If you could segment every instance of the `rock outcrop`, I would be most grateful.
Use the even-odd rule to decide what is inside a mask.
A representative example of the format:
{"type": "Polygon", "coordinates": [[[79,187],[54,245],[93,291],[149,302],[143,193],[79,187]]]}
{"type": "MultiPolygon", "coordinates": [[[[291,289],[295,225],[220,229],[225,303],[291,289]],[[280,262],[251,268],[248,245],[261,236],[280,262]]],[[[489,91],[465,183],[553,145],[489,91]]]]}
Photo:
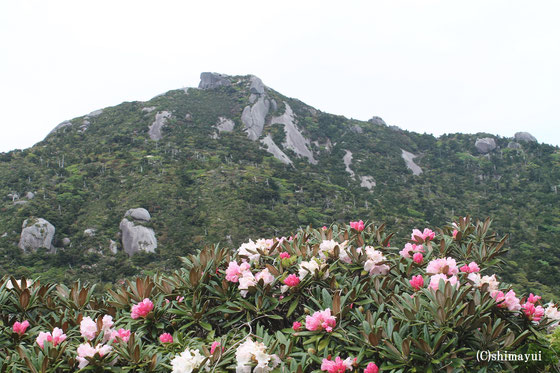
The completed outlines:
{"type": "Polygon", "coordinates": [[[517,142],[512,141],[510,142],[509,142],[507,147],[511,149],[520,149],[522,148],[521,144],[520,144],[517,142]]]}
{"type": "Polygon", "coordinates": [[[150,218],[148,211],[142,208],[132,209],[127,211],[119,226],[121,231],[123,248],[126,253],[131,256],[141,251],[153,253],[157,247],[157,240],[154,231],[150,228],[140,225],[144,222],[148,222],[150,218]],[[134,220],[129,220],[130,218],[134,220]]]}
{"type": "Polygon", "coordinates": [[[171,113],[167,111],[163,111],[156,114],[154,122],[149,127],[149,135],[152,140],[156,140],[157,141],[161,139],[162,135],[161,130],[166,123],[167,119],[171,117],[171,113]]]}
{"type": "Polygon", "coordinates": [[[292,164],[292,162],[288,156],[278,147],[271,137],[269,133],[265,138],[261,140],[261,144],[262,142],[266,146],[266,150],[283,163],[286,164],[292,164]]]}
{"type": "Polygon", "coordinates": [[[345,165],[345,169],[347,173],[348,172],[353,179],[355,178],[355,174],[353,170],[350,168],[350,164],[351,166],[353,156],[351,151],[347,150],[345,150],[345,154],[343,157],[343,161],[345,165]]]}
{"type": "Polygon", "coordinates": [[[382,118],[378,116],[373,116],[372,118],[367,121],[369,122],[376,125],[386,126],[386,124],[382,118]]]}
{"type": "Polygon", "coordinates": [[[488,138],[481,138],[476,140],[475,145],[475,146],[480,153],[485,154],[486,154],[492,151],[496,148],[496,144],[494,139],[492,138],[486,137],[488,138]]]}
{"type": "Polygon", "coordinates": [[[413,173],[413,175],[417,176],[421,174],[423,171],[413,160],[418,156],[414,154],[404,150],[405,149],[401,149],[402,153],[401,155],[408,169],[410,169],[413,173]]]}
{"type": "Polygon", "coordinates": [[[146,222],[148,222],[151,220],[151,216],[147,210],[143,208],[137,208],[133,209],[129,209],[125,214],[125,217],[130,217],[134,220],[146,222]]]}
{"type": "Polygon", "coordinates": [[[94,228],[88,228],[84,230],[84,236],[89,237],[94,237],[96,235],[96,231],[98,231],[94,228]]]}
{"type": "Polygon", "coordinates": [[[25,252],[34,252],[39,248],[45,248],[54,253],[54,247],[52,246],[52,242],[55,232],[55,228],[51,223],[44,219],[40,218],[30,218],[23,221],[22,230],[18,247],[25,252]]]}
{"type": "Polygon", "coordinates": [[[527,132],[516,132],[514,136],[515,140],[519,141],[532,142],[536,142],[537,140],[534,136],[527,132]]]}
{"type": "Polygon", "coordinates": [[[72,124],[71,122],[67,120],[57,125],[54,129],[50,131],[48,135],[50,135],[66,127],[72,126],[72,124]]]}
{"type": "Polygon", "coordinates": [[[232,132],[235,126],[235,123],[230,119],[223,117],[219,117],[217,122],[216,127],[219,132],[232,132]]]}
{"type": "Polygon", "coordinates": [[[250,81],[251,82],[250,87],[250,91],[252,94],[256,94],[263,95],[265,91],[265,87],[261,79],[255,76],[251,76],[250,81]]]}
{"type": "Polygon", "coordinates": [[[282,144],[285,149],[289,149],[293,151],[299,156],[307,158],[310,164],[315,164],[319,163],[314,158],[313,152],[310,149],[310,141],[304,137],[296,125],[295,117],[291,108],[286,101],[285,103],[285,111],[283,115],[271,118],[271,124],[283,124],[286,137],[286,141],[282,144]]]}
{"type": "Polygon", "coordinates": [[[200,76],[201,80],[199,84],[199,89],[215,89],[224,86],[230,86],[231,82],[229,76],[224,74],[215,73],[207,72],[203,72],[200,76]]]}
{"type": "Polygon", "coordinates": [[[260,97],[252,106],[246,106],[243,111],[241,116],[241,120],[249,138],[254,141],[258,140],[262,133],[264,126],[266,115],[268,114],[270,103],[268,99],[264,97],[260,97]]]}
{"type": "Polygon", "coordinates": [[[370,190],[377,185],[376,184],[376,183],[372,176],[360,176],[360,182],[361,180],[360,186],[363,187],[364,187],[370,190]]]}

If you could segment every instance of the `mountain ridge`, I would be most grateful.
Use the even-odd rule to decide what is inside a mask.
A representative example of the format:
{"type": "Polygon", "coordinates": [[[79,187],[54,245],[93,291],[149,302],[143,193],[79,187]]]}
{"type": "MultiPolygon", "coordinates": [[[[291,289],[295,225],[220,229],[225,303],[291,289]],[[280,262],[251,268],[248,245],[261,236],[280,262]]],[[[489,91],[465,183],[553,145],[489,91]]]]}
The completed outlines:
{"type": "Polygon", "coordinates": [[[0,154],[0,195],[34,193],[34,199],[4,197],[0,214],[0,245],[5,257],[0,262],[2,272],[28,275],[30,271],[64,278],[61,272],[72,267],[68,275],[106,282],[145,271],[173,268],[176,257],[206,244],[219,243],[235,247],[248,237],[268,237],[309,224],[316,226],[360,218],[387,222],[392,228],[403,231],[422,226],[440,225],[469,213],[481,218],[494,215],[500,233],[512,233],[518,239],[523,228],[537,249],[517,246],[507,261],[513,270],[508,279],[524,289],[536,283],[546,295],[555,295],[559,250],[552,247],[559,236],[557,212],[560,154],[556,146],[486,134],[449,134],[436,137],[387,126],[379,116],[366,121],[328,114],[269,88],[257,77],[202,73],[200,88],[173,89],[148,101],[123,102],[59,124],[44,140],[28,149],[0,154]],[[135,225],[154,230],[158,245],[155,253],[142,253],[129,258],[124,253],[119,223],[128,209],[145,208],[153,218],[135,225]],[[51,256],[40,251],[27,257],[13,243],[20,238],[23,220],[34,216],[46,219],[56,227],[53,244],[65,254],[51,256]],[[86,236],[86,229],[94,229],[96,233],[86,236]],[[475,144],[483,139],[484,148],[475,144]]]}

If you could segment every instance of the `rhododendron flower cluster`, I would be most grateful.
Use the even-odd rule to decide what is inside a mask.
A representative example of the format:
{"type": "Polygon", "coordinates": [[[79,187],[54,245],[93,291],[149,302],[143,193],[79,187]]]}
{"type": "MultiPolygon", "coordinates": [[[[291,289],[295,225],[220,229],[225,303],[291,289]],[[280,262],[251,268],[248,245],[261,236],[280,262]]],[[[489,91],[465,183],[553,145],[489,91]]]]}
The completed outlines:
{"type": "Polygon", "coordinates": [[[264,373],[270,372],[281,362],[277,355],[271,355],[266,352],[267,347],[261,342],[255,342],[250,338],[246,338],[248,339],[238,347],[236,351],[236,362],[237,360],[236,372],[250,373],[255,361],[257,364],[253,372],[264,373]]]}
{"type": "Polygon", "coordinates": [[[351,228],[356,230],[360,232],[364,230],[365,226],[363,221],[361,220],[357,222],[350,222],[350,226],[351,228]]]}
{"type": "Polygon", "coordinates": [[[413,255],[413,261],[418,264],[421,264],[423,261],[423,254],[418,252],[413,255]]]}
{"type": "Polygon", "coordinates": [[[290,274],[283,280],[284,284],[290,287],[294,287],[298,285],[300,283],[300,279],[294,274],[290,274]]]}
{"type": "Polygon", "coordinates": [[[485,284],[488,284],[488,288],[487,290],[488,292],[492,292],[498,290],[499,283],[496,278],[496,275],[488,276],[482,276],[478,273],[471,273],[468,275],[468,279],[472,281],[476,287],[481,287],[485,284]]]}
{"type": "Polygon", "coordinates": [[[426,273],[434,275],[435,274],[444,274],[450,276],[457,275],[459,271],[457,267],[456,260],[450,257],[445,258],[435,259],[429,262],[426,268],[426,273]]]}
{"type": "Polygon", "coordinates": [[[548,303],[546,306],[545,311],[545,315],[548,319],[553,320],[558,321],[554,323],[548,328],[552,329],[556,328],[560,323],[560,310],[552,303],[548,303]]]}
{"type": "Polygon", "coordinates": [[[302,323],[300,322],[295,321],[294,323],[293,321],[292,329],[297,332],[298,331],[301,329],[302,325],[302,323]]]}
{"type": "Polygon", "coordinates": [[[193,350],[186,348],[182,353],[171,360],[172,373],[190,373],[199,368],[205,359],[205,357],[201,355],[199,351],[195,349],[193,350]]]}
{"type": "Polygon", "coordinates": [[[540,321],[542,317],[545,313],[545,311],[543,307],[539,305],[537,306],[536,307],[534,303],[528,301],[520,307],[524,310],[523,311],[528,318],[528,319],[536,322],[540,321]]]}
{"type": "Polygon", "coordinates": [[[87,357],[92,358],[97,354],[101,357],[104,357],[112,351],[112,346],[109,345],[99,344],[94,347],[87,343],[83,343],[78,346],[77,351],[78,357],[77,355],[76,359],[79,363],[78,368],[82,369],[89,364],[87,357]]]}
{"type": "MultiPolygon", "coordinates": [[[[390,269],[389,265],[383,264],[379,264],[387,260],[381,251],[377,250],[370,246],[365,246],[365,253],[367,258],[364,264],[364,270],[368,272],[372,275],[377,274],[386,275],[390,269]]],[[[362,248],[358,248],[356,251],[359,253],[362,253],[362,248]]]]}
{"type": "Polygon", "coordinates": [[[378,373],[379,371],[379,370],[378,366],[374,363],[369,363],[364,371],[364,373],[378,373]]]}
{"type": "Polygon", "coordinates": [[[133,319],[137,319],[141,317],[145,318],[152,310],[154,306],[151,300],[147,298],[146,297],[143,301],[133,306],[132,305],[131,314],[131,318],[133,319]]]}
{"type": "Polygon", "coordinates": [[[476,262],[471,262],[467,265],[465,265],[460,268],[461,273],[462,272],[469,273],[475,273],[480,271],[480,269],[476,262]]]}
{"type": "Polygon", "coordinates": [[[290,258],[290,254],[287,252],[281,252],[279,255],[280,259],[286,259],[290,258]]]}
{"type": "Polygon", "coordinates": [[[261,280],[262,280],[265,286],[271,283],[275,280],[275,277],[270,273],[268,268],[265,268],[265,269],[259,272],[255,275],[255,279],[257,282],[261,280]]]}
{"type": "Polygon", "coordinates": [[[521,309],[520,300],[516,296],[515,292],[512,289],[505,294],[501,291],[494,290],[491,295],[495,300],[498,304],[499,307],[506,308],[511,311],[518,311],[521,309]]]}
{"type": "MultiPolygon", "coordinates": [[[[317,259],[318,258],[314,258],[309,261],[302,261],[299,266],[299,277],[302,281],[308,274],[315,275],[315,273],[320,272],[326,267],[326,263],[317,259]]],[[[323,274],[323,278],[328,277],[328,270],[323,274]]]]}
{"type": "Polygon", "coordinates": [[[354,359],[349,357],[343,360],[337,356],[334,360],[326,359],[322,359],[321,370],[330,373],[342,373],[348,370],[352,372],[353,368],[354,359]]]}
{"type": "Polygon", "coordinates": [[[259,239],[255,242],[249,239],[249,242],[243,243],[238,249],[237,254],[241,256],[246,256],[252,262],[259,262],[261,254],[260,255],[259,250],[267,254],[274,244],[274,239],[259,239]]]}
{"type": "Polygon", "coordinates": [[[173,343],[173,336],[169,333],[164,333],[159,336],[160,343],[173,343]]]}
{"type": "Polygon", "coordinates": [[[319,311],[315,312],[312,316],[306,316],[305,325],[308,331],[319,331],[324,330],[331,333],[333,329],[336,325],[336,318],[331,315],[331,310],[328,308],[323,311],[319,311]]]}
{"type": "Polygon", "coordinates": [[[427,241],[432,240],[435,238],[435,233],[431,230],[427,228],[425,228],[423,232],[417,229],[414,229],[411,235],[411,240],[415,242],[418,242],[417,237],[420,237],[423,241],[427,241]]]}
{"type": "Polygon", "coordinates": [[[448,281],[451,285],[455,286],[455,285],[459,286],[458,279],[456,276],[453,276],[449,277],[444,274],[435,274],[430,277],[430,282],[429,287],[434,290],[437,290],[439,286],[439,281],[442,280],[447,283],[448,281]]]}
{"type": "Polygon", "coordinates": [[[215,350],[222,345],[221,344],[219,341],[214,341],[211,346],[210,353],[213,354],[214,354],[215,350]]]}
{"type": "Polygon", "coordinates": [[[541,298],[541,296],[533,295],[535,294],[531,293],[530,294],[527,299],[527,302],[534,303],[538,302],[541,298]]]}
{"type": "Polygon", "coordinates": [[[226,270],[226,280],[232,282],[236,283],[239,282],[239,278],[242,276],[244,272],[250,271],[250,264],[246,262],[241,263],[241,265],[234,261],[233,261],[231,262],[230,262],[227,269],[226,270]]]}
{"type": "Polygon", "coordinates": [[[62,329],[55,327],[52,332],[40,332],[36,340],[37,343],[41,349],[44,348],[44,342],[50,342],[54,346],[56,346],[63,342],[68,337],[64,333],[62,329]]]}
{"type": "Polygon", "coordinates": [[[411,258],[411,253],[421,253],[425,252],[425,251],[422,245],[407,243],[404,247],[399,253],[402,257],[407,258],[411,258]]]}
{"type": "Polygon", "coordinates": [[[417,290],[421,289],[424,285],[424,280],[422,276],[420,275],[415,275],[417,276],[413,276],[411,280],[409,280],[410,285],[416,290],[417,290]]]}
{"type": "Polygon", "coordinates": [[[344,251],[348,243],[347,240],[340,244],[333,240],[323,240],[319,247],[319,257],[323,260],[327,259],[327,257],[333,257],[335,247],[338,246],[339,248],[339,258],[344,261],[348,263],[348,259],[344,259],[349,255],[344,251]]]}
{"type": "Polygon", "coordinates": [[[12,329],[14,333],[16,333],[21,336],[22,335],[24,334],[26,330],[29,326],[30,325],[28,321],[26,320],[22,321],[24,322],[20,322],[16,321],[13,325],[12,329]]]}

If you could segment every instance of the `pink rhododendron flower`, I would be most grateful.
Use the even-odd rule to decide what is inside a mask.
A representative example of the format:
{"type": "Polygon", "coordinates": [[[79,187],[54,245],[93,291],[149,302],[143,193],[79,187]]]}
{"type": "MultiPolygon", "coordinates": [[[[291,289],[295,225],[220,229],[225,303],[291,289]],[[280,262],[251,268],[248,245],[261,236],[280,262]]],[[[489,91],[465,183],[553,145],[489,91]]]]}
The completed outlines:
{"type": "Polygon", "coordinates": [[[458,284],[458,280],[456,276],[452,276],[448,278],[445,274],[436,274],[431,276],[430,281],[429,287],[434,290],[437,290],[439,287],[439,280],[442,279],[447,283],[448,281],[452,285],[454,286],[458,284]]]}
{"type": "Polygon", "coordinates": [[[131,331],[126,329],[121,328],[117,330],[119,331],[114,330],[112,331],[111,338],[110,338],[113,342],[117,342],[119,338],[122,341],[127,343],[130,337],[131,331]]]}
{"type": "Polygon", "coordinates": [[[512,289],[505,294],[501,291],[496,291],[491,292],[491,295],[498,304],[499,307],[503,308],[507,308],[511,311],[518,311],[521,309],[520,300],[516,296],[515,292],[512,289]]]}
{"type": "Polygon", "coordinates": [[[291,287],[297,286],[300,282],[300,281],[299,277],[294,274],[291,274],[284,279],[284,284],[291,287]]]}
{"type": "Polygon", "coordinates": [[[28,321],[26,320],[22,321],[24,322],[20,322],[16,321],[14,324],[12,329],[14,333],[16,333],[20,335],[20,336],[24,334],[26,330],[29,326],[30,325],[28,321]]]}
{"type": "Polygon", "coordinates": [[[422,276],[420,275],[415,275],[417,276],[413,276],[411,280],[409,280],[410,285],[416,290],[417,290],[421,289],[424,285],[424,280],[422,276]]]}
{"type": "Polygon", "coordinates": [[[176,299],[177,302],[182,302],[184,299],[184,297],[182,296],[177,296],[176,299]]]}
{"type": "Polygon", "coordinates": [[[290,258],[290,254],[287,252],[281,252],[279,255],[280,259],[286,259],[290,258]]]}
{"type": "Polygon", "coordinates": [[[164,333],[159,336],[160,343],[173,343],[173,337],[171,334],[167,333],[164,333]]]}
{"type": "Polygon", "coordinates": [[[146,318],[145,317],[151,312],[154,307],[154,306],[151,300],[147,298],[146,297],[143,301],[133,306],[132,305],[131,313],[131,317],[132,319],[136,319],[142,317],[146,318]]]}
{"type": "Polygon", "coordinates": [[[105,356],[112,351],[112,346],[108,345],[99,344],[94,347],[87,343],[78,345],[77,352],[78,356],[76,358],[79,363],[78,368],[82,369],[89,364],[89,361],[86,359],[87,357],[92,358],[97,354],[101,357],[105,356]]]}
{"type": "Polygon", "coordinates": [[[345,370],[353,370],[352,364],[353,360],[350,358],[343,360],[339,357],[336,357],[335,360],[323,359],[322,361],[321,370],[330,373],[342,373],[347,371],[345,370]]]}
{"type": "Polygon", "coordinates": [[[243,277],[239,278],[239,285],[238,287],[242,296],[245,297],[247,296],[249,287],[253,287],[256,286],[257,282],[256,278],[253,275],[250,271],[246,271],[242,273],[243,277]]]}
{"type": "Polygon", "coordinates": [[[328,229],[325,225],[324,227],[323,225],[322,230],[327,230],[328,229]]]}
{"type": "Polygon", "coordinates": [[[423,257],[422,253],[418,252],[413,255],[413,261],[418,264],[421,264],[423,261],[423,257]]]}
{"type": "Polygon", "coordinates": [[[334,316],[331,316],[331,310],[328,308],[323,311],[319,311],[315,312],[312,316],[306,316],[305,325],[307,330],[311,331],[324,330],[331,333],[333,329],[336,325],[336,320],[334,316]]]}
{"type": "Polygon", "coordinates": [[[294,323],[293,321],[293,324],[292,329],[297,332],[298,331],[301,329],[302,325],[302,323],[300,322],[295,321],[294,323]]]}
{"type": "Polygon", "coordinates": [[[461,272],[470,273],[475,273],[480,271],[480,269],[476,262],[472,262],[467,265],[462,266],[460,269],[461,272]]]}
{"type": "Polygon", "coordinates": [[[409,243],[406,243],[404,247],[399,253],[402,257],[407,258],[411,258],[411,253],[423,252],[425,251],[422,245],[418,245],[409,243]]]}
{"type": "Polygon", "coordinates": [[[108,315],[104,315],[102,319],[102,328],[101,328],[104,333],[106,333],[110,330],[114,323],[113,322],[112,316],[108,315]]]}
{"type": "Polygon", "coordinates": [[[237,264],[237,262],[233,261],[231,262],[230,262],[228,267],[226,270],[226,280],[232,282],[238,282],[243,273],[250,270],[250,264],[245,262],[244,262],[240,265],[237,264]]]}
{"type": "Polygon", "coordinates": [[[528,319],[536,322],[540,321],[545,312],[544,308],[540,306],[535,307],[534,303],[528,302],[527,302],[521,306],[525,314],[528,318],[528,319]]]}
{"type": "Polygon", "coordinates": [[[364,230],[365,226],[363,221],[361,220],[357,222],[350,222],[350,224],[351,228],[356,230],[360,232],[364,230]]]}
{"type": "Polygon", "coordinates": [[[221,346],[221,343],[218,341],[214,341],[211,346],[210,352],[212,353],[210,354],[214,354],[214,353],[216,349],[216,348],[221,346]]]}
{"type": "Polygon", "coordinates": [[[459,271],[457,267],[455,259],[449,257],[445,258],[435,259],[429,262],[426,268],[426,273],[434,275],[435,274],[443,274],[451,276],[458,274],[459,271]]]}
{"type": "Polygon", "coordinates": [[[269,271],[268,268],[265,268],[265,269],[255,275],[255,279],[257,282],[261,280],[263,280],[265,286],[273,282],[275,278],[269,271]]]}
{"type": "Polygon", "coordinates": [[[533,293],[530,293],[529,297],[527,298],[527,302],[534,303],[535,303],[541,299],[541,296],[534,295],[533,293]]]}
{"type": "Polygon", "coordinates": [[[379,369],[375,363],[369,363],[364,371],[364,373],[378,373],[379,371],[379,369]]]}
{"type": "Polygon", "coordinates": [[[418,242],[417,237],[421,238],[423,241],[427,241],[432,240],[435,238],[435,233],[431,230],[427,228],[426,227],[422,233],[419,229],[414,229],[411,235],[411,240],[415,242],[418,242]]]}
{"type": "Polygon", "coordinates": [[[456,239],[457,233],[458,235],[458,230],[456,229],[454,229],[452,233],[453,239],[456,239]]]}
{"type": "Polygon", "coordinates": [[[88,316],[83,318],[80,324],[80,332],[82,336],[88,340],[92,340],[94,339],[97,332],[97,323],[88,316]]]}
{"type": "Polygon", "coordinates": [[[37,344],[39,345],[42,350],[44,347],[44,342],[48,342],[52,343],[53,346],[56,346],[64,341],[67,337],[60,328],[56,327],[52,330],[52,334],[49,332],[40,332],[38,337],[36,339],[37,344]]]}

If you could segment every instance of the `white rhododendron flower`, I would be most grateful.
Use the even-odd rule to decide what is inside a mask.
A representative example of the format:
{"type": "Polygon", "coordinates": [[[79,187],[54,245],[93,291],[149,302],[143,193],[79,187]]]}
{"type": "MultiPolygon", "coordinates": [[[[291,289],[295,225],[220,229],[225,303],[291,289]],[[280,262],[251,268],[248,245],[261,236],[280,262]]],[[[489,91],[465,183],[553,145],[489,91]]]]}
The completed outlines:
{"type": "MultiPolygon", "coordinates": [[[[317,259],[312,259],[309,261],[302,261],[299,266],[298,273],[299,271],[299,278],[302,280],[310,273],[312,276],[315,275],[316,271],[320,271],[326,267],[326,263],[318,261],[317,259]]],[[[326,271],[323,276],[323,278],[329,277],[328,276],[328,271],[326,271]]]]}
{"type": "Polygon", "coordinates": [[[195,349],[193,350],[186,348],[182,353],[171,360],[172,369],[172,373],[190,373],[199,368],[206,357],[201,355],[199,351],[195,349]]]}
{"type": "Polygon", "coordinates": [[[112,351],[112,346],[108,345],[99,344],[94,347],[87,343],[83,343],[78,346],[77,351],[78,356],[76,358],[79,364],[78,366],[80,370],[81,369],[88,365],[89,361],[85,358],[89,357],[92,358],[97,354],[102,357],[108,354],[112,351]]]}
{"type": "Polygon", "coordinates": [[[257,282],[261,280],[262,279],[264,283],[265,286],[273,282],[275,278],[271,273],[270,273],[268,268],[265,268],[265,269],[255,275],[255,279],[257,282]]]}
{"type": "Polygon", "coordinates": [[[236,367],[236,373],[264,373],[271,372],[273,368],[280,364],[280,359],[275,355],[266,354],[266,346],[260,342],[255,342],[250,338],[249,338],[237,348],[236,353],[237,366],[236,367]]]}
{"type": "Polygon", "coordinates": [[[469,273],[468,277],[466,277],[470,280],[474,282],[474,286],[481,288],[484,284],[488,284],[488,292],[498,291],[499,282],[496,278],[496,275],[488,276],[486,275],[481,277],[480,273],[469,273]]]}
{"type": "Polygon", "coordinates": [[[246,271],[242,273],[242,277],[239,278],[239,287],[238,287],[242,296],[245,297],[247,296],[249,287],[257,286],[256,285],[257,281],[253,274],[249,271],[246,271]]]}
{"type": "MultiPolygon", "coordinates": [[[[377,274],[385,275],[389,272],[390,268],[387,264],[378,264],[387,260],[380,250],[376,250],[370,246],[366,246],[365,251],[367,258],[366,262],[364,264],[364,270],[368,272],[372,275],[377,274]]],[[[358,248],[357,250],[360,254],[362,252],[362,248],[358,248]]]]}
{"type": "Polygon", "coordinates": [[[238,255],[240,255],[247,256],[251,262],[258,262],[260,258],[260,254],[258,252],[258,248],[259,248],[256,243],[251,240],[248,241],[250,242],[244,243],[239,247],[238,251],[238,255]]]}

